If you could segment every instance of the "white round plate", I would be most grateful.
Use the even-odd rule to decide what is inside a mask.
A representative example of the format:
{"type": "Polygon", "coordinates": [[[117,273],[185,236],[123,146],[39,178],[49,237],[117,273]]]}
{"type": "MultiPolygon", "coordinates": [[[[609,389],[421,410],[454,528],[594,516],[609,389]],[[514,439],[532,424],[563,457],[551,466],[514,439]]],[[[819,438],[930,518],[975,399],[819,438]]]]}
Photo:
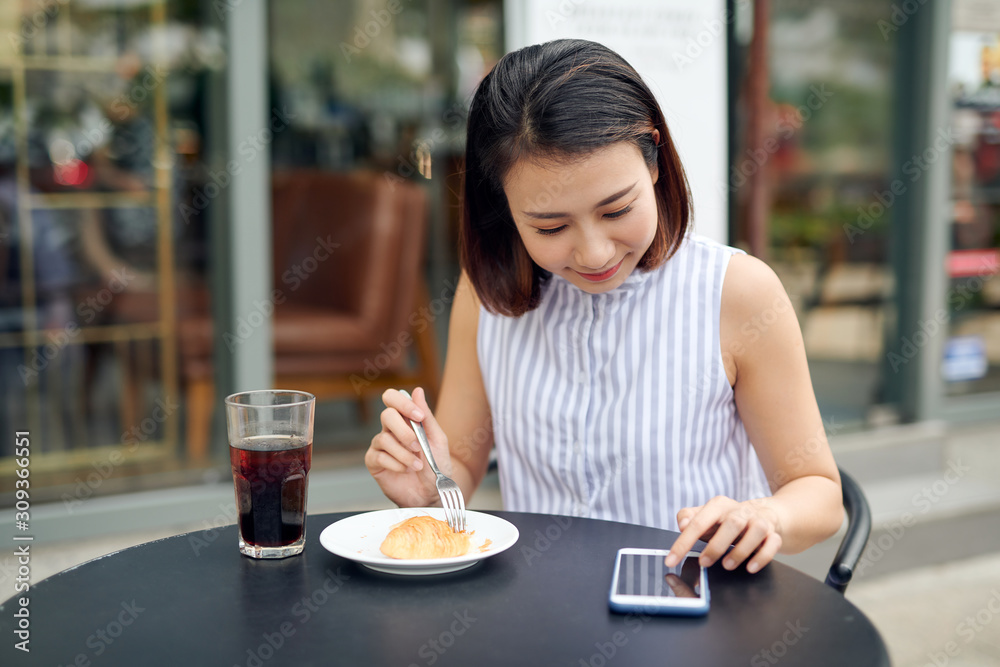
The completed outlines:
{"type": "Polygon", "coordinates": [[[507,549],[517,541],[519,534],[516,527],[504,519],[488,514],[467,510],[467,529],[471,534],[471,547],[467,554],[451,558],[429,559],[392,559],[381,553],[380,546],[393,526],[409,518],[422,515],[429,515],[443,521],[445,517],[443,508],[400,508],[360,513],[340,520],[326,527],[319,536],[323,547],[337,555],[362,564],[371,569],[386,573],[406,575],[429,575],[451,572],[467,568],[483,559],[497,554],[507,549]]]}

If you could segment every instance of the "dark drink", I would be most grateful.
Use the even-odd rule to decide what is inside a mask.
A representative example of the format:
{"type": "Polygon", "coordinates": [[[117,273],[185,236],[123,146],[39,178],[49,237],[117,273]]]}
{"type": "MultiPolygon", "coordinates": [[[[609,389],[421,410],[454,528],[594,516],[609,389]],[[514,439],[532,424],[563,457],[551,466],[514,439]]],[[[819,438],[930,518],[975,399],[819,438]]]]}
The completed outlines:
{"type": "Polygon", "coordinates": [[[250,547],[265,548],[284,547],[303,540],[307,497],[307,474],[311,465],[312,443],[299,438],[270,435],[243,439],[230,447],[241,538],[250,547]]]}

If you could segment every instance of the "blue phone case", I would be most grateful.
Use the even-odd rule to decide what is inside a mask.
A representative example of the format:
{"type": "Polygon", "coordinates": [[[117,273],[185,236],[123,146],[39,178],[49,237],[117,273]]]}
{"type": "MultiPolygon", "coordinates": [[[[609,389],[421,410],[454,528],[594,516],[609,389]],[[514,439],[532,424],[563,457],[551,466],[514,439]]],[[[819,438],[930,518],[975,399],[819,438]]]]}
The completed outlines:
{"type": "Polygon", "coordinates": [[[613,612],[623,614],[669,615],[674,616],[696,617],[707,615],[710,605],[710,595],[706,594],[703,605],[692,607],[655,606],[638,604],[621,604],[610,601],[609,595],[609,607],[613,612]]]}

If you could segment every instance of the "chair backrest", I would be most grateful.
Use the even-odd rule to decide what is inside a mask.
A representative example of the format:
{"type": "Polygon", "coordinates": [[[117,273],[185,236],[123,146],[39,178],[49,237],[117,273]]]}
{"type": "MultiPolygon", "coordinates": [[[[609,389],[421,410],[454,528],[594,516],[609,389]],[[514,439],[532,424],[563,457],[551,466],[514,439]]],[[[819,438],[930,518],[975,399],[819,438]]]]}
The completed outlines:
{"type": "Polygon", "coordinates": [[[854,572],[867,544],[872,528],[870,507],[861,488],[853,478],[841,468],[840,473],[842,485],[843,502],[847,519],[847,530],[828,572],[825,583],[842,593],[844,593],[853,576],[854,572]]]}
{"type": "Polygon", "coordinates": [[[415,184],[371,172],[327,172],[309,169],[275,173],[272,182],[274,286],[283,290],[289,304],[333,310],[359,317],[390,336],[404,330],[414,307],[415,278],[419,273],[426,239],[427,203],[424,190],[415,184]]]}

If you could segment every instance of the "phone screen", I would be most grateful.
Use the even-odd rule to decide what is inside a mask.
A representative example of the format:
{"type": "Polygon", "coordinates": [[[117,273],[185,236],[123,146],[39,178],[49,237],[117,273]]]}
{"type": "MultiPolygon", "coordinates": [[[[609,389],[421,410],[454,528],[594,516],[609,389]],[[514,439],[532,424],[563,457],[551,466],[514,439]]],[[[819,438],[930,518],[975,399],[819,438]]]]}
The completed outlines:
{"type": "Polygon", "coordinates": [[[616,591],[618,595],[697,598],[700,594],[700,567],[697,554],[686,558],[674,568],[666,567],[664,563],[664,555],[654,554],[632,554],[622,553],[616,591]]]}

